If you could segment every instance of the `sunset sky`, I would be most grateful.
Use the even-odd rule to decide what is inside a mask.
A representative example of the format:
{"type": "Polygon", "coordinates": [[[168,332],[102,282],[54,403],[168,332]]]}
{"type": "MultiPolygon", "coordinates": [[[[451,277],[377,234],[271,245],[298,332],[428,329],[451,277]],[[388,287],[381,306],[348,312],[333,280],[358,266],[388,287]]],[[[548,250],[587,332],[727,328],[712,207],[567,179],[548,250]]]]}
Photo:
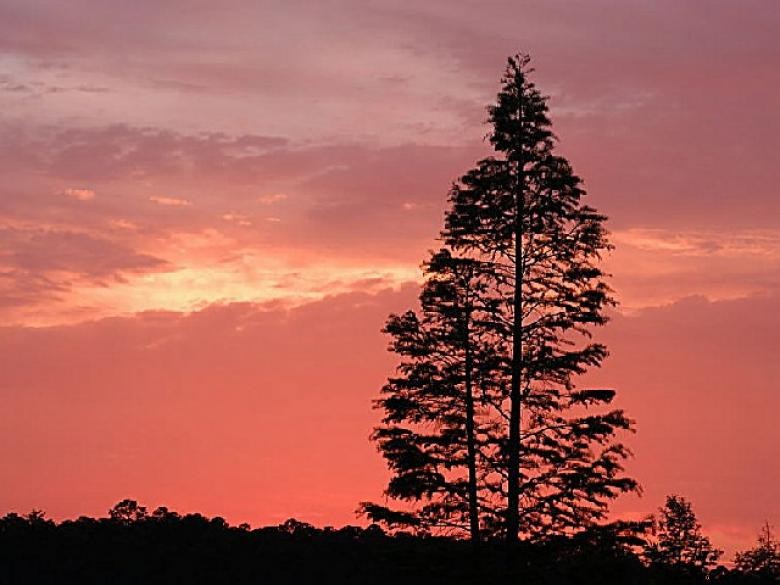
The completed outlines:
{"type": "Polygon", "coordinates": [[[751,545],[765,519],[780,529],[780,423],[780,163],[780,13],[774,0],[396,1],[0,0],[0,513],[40,508],[56,519],[101,514],[122,498],[263,525],[294,517],[320,525],[354,523],[358,501],[380,498],[386,477],[384,463],[367,438],[378,416],[370,404],[395,363],[379,330],[387,314],[414,306],[425,251],[436,245],[449,184],[489,151],[483,122],[508,54],[530,51],[564,153],[585,181],[589,202],[607,215],[616,249],[607,262],[622,307],[598,336],[612,351],[603,369],[582,382],[618,388],[619,402],[637,422],[630,470],[644,486],[644,497],[622,497],[615,513],[637,518],[655,510],[671,492],[690,497],[709,537],[728,552],[751,545]]]}

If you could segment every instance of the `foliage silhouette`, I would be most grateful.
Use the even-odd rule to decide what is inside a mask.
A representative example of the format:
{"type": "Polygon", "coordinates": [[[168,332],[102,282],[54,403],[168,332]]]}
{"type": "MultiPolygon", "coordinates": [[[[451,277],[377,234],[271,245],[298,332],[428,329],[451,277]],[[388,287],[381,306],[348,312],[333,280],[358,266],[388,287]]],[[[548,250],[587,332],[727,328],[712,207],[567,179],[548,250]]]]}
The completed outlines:
{"type": "Polygon", "coordinates": [[[387,489],[388,496],[405,501],[424,501],[423,505],[411,511],[396,511],[377,504],[363,503],[362,508],[367,515],[392,527],[411,527],[424,534],[436,529],[452,534],[468,533],[473,541],[478,542],[484,529],[480,524],[479,509],[490,495],[484,493],[487,440],[490,432],[489,421],[478,414],[479,402],[485,399],[499,365],[492,350],[488,316],[496,312],[495,302],[485,296],[485,264],[477,260],[454,257],[448,249],[442,249],[432,255],[424,266],[426,278],[420,297],[420,315],[412,311],[390,317],[383,331],[392,337],[391,349],[403,358],[397,375],[388,380],[378,404],[385,412],[383,423],[372,435],[394,473],[387,489]]]}
{"type": "Polygon", "coordinates": [[[735,567],[741,573],[758,578],[773,579],[780,583],[780,545],[772,533],[771,527],[768,522],[762,527],[755,547],[737,554],[735,560],[735,567]]]}
{"type": "Polygon", "coordinates": [[[672,573],[689,574],[706,574],[715,564],[723,553],[714,548],[707,537],[702,534],[700,525],[694,513],[690,502],[678,495],[670,495],[654,520],[653,538],[645,547],[645,555],[650,564],[660,567],[672,573]]]}
{"type": "Polygon", "coordinates": [[[606,518],[608,502],[623,492],[639,489],[635,481],[623,475],[623,461],[631,453],[615,439],[619,432],[632,429],[632,421],[620,410],[595,411],[613,400],[615,391],[576,389],[573,378],[599,365],[608,353],[603,345],[589,342],[591,327],[606,324],[605,309],[614,303],[599,264],[602,253],[611,248],[603,224],[606,218],[581,202],[585,192],[567,160],[555,154],[546,99],[531,82],[528,56],[510,57],[496,104],[489,108],[490,140],[496,154],[481,161],[452,187],[442,236],[445,246],[424,265],[426,279],[420,298],[421,311],[391,316],[384,331],[392,337],[390,349],[402,357],[397,375],[388,380],[377,404],[386,415],[372,435],[393,474],[385,493],[394,505],[362,503],[362,512],[392,528],[404,526],[439,534],[466,532],[474,539],[503,535],[511,543],[521,536],[539,539],[589,529],[606,518]]]}
{"type": "Polygon", "coordinates": [[[221,518],[209,518],[199,514],[179,514],[162,507],[145,514],[116,514],[120,510],[141,510],[134,500],[124,500],[106,518],[81,518],[55,523],[37,511],[24,516],[12,513],[0,518],[0,581],[3,585],[118,584],[228,584],[271,583],[275,585],[322,583],[378,585],[404,583],[412,585],[461,584],[498,582],[558,585],[661,585],[719,583],[736,585],[772,583],[765,578],[724,569],[711,573],[707,581],[703,575],[672,575],[644,565],[634,551],[642,545],[641,526],[623,522],[584,531],[573,537],[557,536],[543,543],[522,542],[516,550],[521,561],[513,574],[507,570],[504,547],[497,541],[482,542],[478,558],[468,542],[454,538],[412,536],[406,533],[387,534],[376,525],[367,527],[320,528],[292,519],[279,525],[255,529],[231,526],[221,518]]]}

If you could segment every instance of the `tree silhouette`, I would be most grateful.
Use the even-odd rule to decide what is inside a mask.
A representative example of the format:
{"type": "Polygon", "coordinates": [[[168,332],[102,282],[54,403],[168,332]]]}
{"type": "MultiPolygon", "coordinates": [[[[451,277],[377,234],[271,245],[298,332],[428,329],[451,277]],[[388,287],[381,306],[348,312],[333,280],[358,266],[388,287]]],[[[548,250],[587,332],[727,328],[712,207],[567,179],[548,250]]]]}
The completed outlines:
{"type": "Polygon", "coordinates": [[[723,553],[711,545],[710,540],[702,534],[700,525],[694,513],[690,502],[678,495],[671,495],[666,497],[666,503],[659,511],[659,515],[654,518],[654,539],[649,542],[645,551],[645,556],[651,564],[688,573],[706,572],[714,565],[723,553]]]}
{"type": "Polygon", "coordinates": [[[147,517],[147,511],[144,506],[140,506],[136,501],[129,499],[125,499],[115,505],[109,512],[109,517],[113,520],[120,523],[127,524],[142,520],[147,517]]]}
{"type": "Polygon", "coordinates": [[[735,558],[735,568],[742,573],[764,579],[768,582],[775,582],[780,581],[780,545],[773,535],[768,521],[763,527],[759,535],[757,544],[754,548],[738,553],[735,558]]]}
{"type": "Polygon", "coordinates": [[[0,582],[4,585],[70,585],[74,583],[142,583],[146,585],[240,583],[272,583],[280,585],[305,583],[443,585],[474,583],[515,582],[566,585],[597,583],[601,585],[706,585],[759,585],[777,583],[776,576],[719,568],[708,573],[671,571],[659,566],[647,566],[635,553],[645,523],[618,522],[596,526],[573,535],[521,543],[523,565],[507,568],[505,547],[497,540],[482,540],[476,558],[470,544],[459,539],[432,536],[418,537],[403,531],[388,535],[375,524],[365,528],[354,526],[320,528],[292,518],[278,525],[253,528],[245,524],[233,526],[220,517],[208,517],[198,513],[178,513],[161,506],[150,513],[135,513],[145,508],[133,500],[123,500],[104,518],[85,517],[56,522],[37,511],[23,515],[12,513],[0,517],[0,582]]]}
{"type": "Polygon", "coordinates": [[[484,458],[490,421],[478,412],[489,391],[495,393],[493,381],[497,363],[490,344],[489,327],[497,310],[495,300],[486,294],[485,265],[478,260],[454,257],[448,249],[442,249],[432,255],[424,265],[426,280],[420,296],[421,313],[409,311],[401,315],[391,315],[384,330],[392,339],[390,349],[402,357],[397,375],[388,380],[377,403],[385,412],[383,424],[375,429],[373,436],[393,472],[386,494],[393,499],[421,504],[403,512],[379,504],[363,503],[362,510],[372,519],[393,526],[410,526],[420,530],[466,531],[474,542],[481,538],[480,501],[483,494],[484,458]]]}
{"type": "Polygon", "coordinates": [[[422,317],[411,312],[391,317],[385,330],[394,338],[390,348],[401,356],[400,375],[389,380],[378,403],[387,416],[373,436],[394,474],[385,494],[409,504],[406,511],[365,504],[363,510],[371,517],[391,525],[456,528],[469,521],[471,538],[502,533],[512,543],[521,535],[546,536],[584,528],[605,517],[608,500],[638,485],[623,475],[622,462],[630,453],[613,438],[633,425],[622,411],[595,412],[592,408],[612,402],[614,390],[576,390],[573,377],[599,365],[607,354],[605,346],[589,342],[590,326],[606,323],[605,309],[613,303],[603,272],[597,267],[602,253],[610,248],[601,214],[580,202],[585,193],[567,161],[556,155],[545,99],[528,79],[529,57],[510,57],[496,105],[489,108],[490,138],[496,155],[480,161],[452,187],[442,236],[445,246],[426,266],[426,282],[421,297],[422,317]]]}
{"type": "Polygon", "coordinates": [[[606,324],[605,308],[614,303],[598,262],[610,245],[603,224],[605,217],[581,202],[585,192],[567,160],[554,154],[555,140],[548,115],[547,100],[529,79],[531,71],[528,56],[510,57],[496,105],[489,108],[490,140],[497,154],[481,161],[453,187],[443,235],[446,243],[457,252],[491,261],[494,283],[503,299],[496,350],[502,354],[509,383],[498,414],[507,420],[506,432],[499,437],[505,481],[500,485],[507,541],[515,541],[520,533],[555,533],[583,526],[604,516],[607,501],[620,493],[637,487],[633,480],[623,477],[621,461],[630,454],[622,445],[610,443],[618,430],[631,428],[631,422],[619,409],[603,414],[571,415],[593,405],[609,403],[615,395],[611,390],[574,391],[573,377],[601,364],[608,353],[603,345],[589,342],[589,326],[606,324]]]}

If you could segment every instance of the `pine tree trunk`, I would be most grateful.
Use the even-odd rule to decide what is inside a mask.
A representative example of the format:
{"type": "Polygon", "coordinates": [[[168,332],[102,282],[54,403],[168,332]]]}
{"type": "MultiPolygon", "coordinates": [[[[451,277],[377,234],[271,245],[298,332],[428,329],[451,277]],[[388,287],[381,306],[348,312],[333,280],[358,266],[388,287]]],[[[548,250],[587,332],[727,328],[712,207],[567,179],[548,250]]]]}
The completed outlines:
{"type": "Polygon", "coordinates": [[[521,172],[519,172],[515,197],[516,201],[515,230],[515,261],[513,303],[512,346],[510,391],[510,412],[508,440],[507,512],[506,521],[506,541],[510,544],[517,542],[519,529],[520,473],[521,396],[522,340],[522,283],[523,269],[521,260],[522,256],[522,230],[523,192],[524,180],[521,172]]]}
{"type": "Polygon", "coordinates": [[[465,332],[465,383],[467,451],[468,463],[468,495],[470,538],[476,545],[480,540],[480,528],[479,523],[477,477],[476,454],[475,418],[472,375],[472,361],[469,323],[471,318],[470,311],[467,310],[465,332]]]}

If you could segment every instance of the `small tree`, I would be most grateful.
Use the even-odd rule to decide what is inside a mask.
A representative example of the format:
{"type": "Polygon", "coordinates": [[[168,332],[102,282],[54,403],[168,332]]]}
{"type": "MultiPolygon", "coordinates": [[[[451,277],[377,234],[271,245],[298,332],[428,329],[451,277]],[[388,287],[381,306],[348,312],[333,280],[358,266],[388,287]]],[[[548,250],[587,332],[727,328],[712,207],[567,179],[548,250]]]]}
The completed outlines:
{"type": "Polygon", "coordinates": [[[740,572],[764,579],[768,582],[776,582],[773,580],[780,580],[780,544],[775,540],[768,522],[763,526],[759,535],[757,544],[754,548],[738,553],[735,558],[735,568],[740,572]]]}
{"type": "Polygon", "coordinates": [[[681,496],[669,495],[664,506],[660,508],[658,516],[654,518],[653,537],[645,548],[645,555],[650,564],[669,569],[697,573],[706,572],[715,565],[723,552],[715,549],[708,538],[702,534],[700,525],[692,509],[691,503],[681,496]]]}
{"type": "Polygon", "coordinates": [[[412,527],[420,531],[466,532],[475,543],[481,539],[480,501],[484,486],[484,465],[480,460],[488,446],[486,439],[489,421],[483,416],[482,406],[493,386],[492,372],[498,364],[486,339],[486,316],[497,309],[484,285],[484,265],[477,260],[454,257],[447,248],[432,254],[424,266],[426,280],[420,296],[421,313],[411,311],[390,317],[383,331],[392,337],[390,349],[402,357],[397,375],[389,378],[376,405],[385,411],[385,418],[372,435],[393,473],[385,494],[391,499],[408,504],[401,510],[373,503],[362,503],[362,510],[370,519],[395,527],[412,527]]]}
{"type": "Polygon", "coordinates": [[[125,499],[114,506],[109,512],[109,517],[114,521],[124,524],[131,524],[143,520],[147,517],[147,512],[146,507],[139,505],[135,500],[125,499]]]}

